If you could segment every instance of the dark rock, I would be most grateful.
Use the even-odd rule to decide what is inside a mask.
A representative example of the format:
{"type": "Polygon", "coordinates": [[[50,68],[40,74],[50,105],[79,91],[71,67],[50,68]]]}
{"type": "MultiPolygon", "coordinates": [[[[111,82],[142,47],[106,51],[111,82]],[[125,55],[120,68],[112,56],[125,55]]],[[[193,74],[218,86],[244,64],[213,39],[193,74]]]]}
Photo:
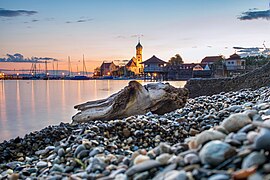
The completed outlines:
{"type": "Polygon", "coordinates": [[[203,147],[200,152],[199,155],[201,159],[202,163],[211,165],[212,166],[216,166],[218,165],[227,159],[235,155],[236,154],[236,150],[228,144],[218,140],[213,140],[215,141],[212,141],[203,146],[203,147]]]}
{"type": "Polygon", "coordinates": [[[265,155],[262,154],[258,152],[253,152],[246,157],[244,159],[242,163],[242,168],[245,169],[250,167],[254,165],[262,165],[266,160],[266,159],[265,155]]]}
{"type": "Polygon", "coordinates": [[[77,157],[80,152],[87,149],[85,147],[82,143],[81,145],[77,146],[77,147],[74,153],[74,156],[77,157]]]}

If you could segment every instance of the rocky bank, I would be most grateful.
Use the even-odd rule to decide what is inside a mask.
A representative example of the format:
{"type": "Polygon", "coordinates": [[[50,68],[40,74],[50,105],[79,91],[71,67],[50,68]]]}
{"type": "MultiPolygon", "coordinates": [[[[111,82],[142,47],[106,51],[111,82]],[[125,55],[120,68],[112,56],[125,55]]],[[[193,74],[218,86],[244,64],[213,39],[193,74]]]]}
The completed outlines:
{"type": "Polygon", "coordinates": [[[100,121],[94,121],[82,124],[66,124],[62,123],[58,126],[50,126],[38,132],[31,133],[22,138],[11,139],[0,144],[0,179],[10,178],[15,179],[104,179],[117,179],[121,180],[132,179],[209,179],[213,180],[220,179],[270,179],[270,159],[269,155],[270,145],[270,87],[263,87],[256,90],[246,89],[234,92],[221,93],[213,96],[201,96],[189,100],[183,108],[163,115],[158,115],[150,113],[116,120],[100,121]]]}
{"type": "Polygon", "coordinates": [[[217,94],[221,92],[237,91],[242,89],[247,88],[257,89],[264,86],[268,86],[270,83],[270,62],[268,63],[262,67],[246,74],[244,74],[240,76],[229,78],[210,78],[204,79],[200,78],[190,79],[185,86],[185,88],[189,89],[190,94],[188,95],[193,98],[200,96],[217,94]]]}

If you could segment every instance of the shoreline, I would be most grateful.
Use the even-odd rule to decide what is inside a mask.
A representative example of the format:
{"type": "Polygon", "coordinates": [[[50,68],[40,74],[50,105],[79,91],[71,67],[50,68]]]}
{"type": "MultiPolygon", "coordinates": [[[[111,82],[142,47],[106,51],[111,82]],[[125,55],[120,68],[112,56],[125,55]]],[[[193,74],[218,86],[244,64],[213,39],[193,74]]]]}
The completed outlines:
{"type": "MultiPolygon", "coordinates": [[[[256,90],[242,90],[235,92],[222,93],[211,96],[205,96],[189,99],[185,107],[163,115],[157,115],[150,113],[117,120],[103,121],[97,121],[81,124],[62,123],[55,126],[49,126],[41,130],[28,134],[23,138],[15,138],[0,144],[0,165],[0,179],[5,177],[70,178],[91,178],[95,179],[104,177],[111,178],[135,178],[142,179],[149,178],[190,177],[197,179],[217,176],[229,179],[236,176],[242,170],[251,171],[250,175],[254,174],[254,167],[258,176],[267,176],[270,172],[270,162],[265,149],[258,151],[254,146],[254,138],[259,136],[263,128],[252,125],[256,121],[262,122],[270,119],[270,87],[264,87],[256,90]],[[217,166],[206,161],[202,153],[207,141],[211,142],[215,139],[230,146],[229,156],[221,162],[231,161],[224,164],[216,171],[217,166]],[[230,132],[220,124],[232,114],[245,114],[248,119],[246,124],[235,131],[230,132]],[[261,157],[261,161],[256,163],[257,167],[242,165],[250,159],[250,153],[257,157],[261,157]],[[212,139],[207,139],[209,131],[213,127],[217,129],[210,131],[212,139]],[[203,143],[195,138],[199,137],[203,139],[203,143]],[[192,142],[196,142],[196,148],[192,142]],[[222,137],[217,135],[223,133],[222,137]]],[[[265,142],[267,147],[270,146],[269,142],[265,142]]]]}

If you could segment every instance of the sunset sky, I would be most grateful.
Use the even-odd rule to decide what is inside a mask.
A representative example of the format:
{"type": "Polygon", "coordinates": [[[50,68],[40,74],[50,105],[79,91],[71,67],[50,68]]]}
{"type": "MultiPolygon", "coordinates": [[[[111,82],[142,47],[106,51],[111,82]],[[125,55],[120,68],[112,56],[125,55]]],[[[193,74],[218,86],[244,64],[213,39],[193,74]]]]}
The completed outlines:
{"type": "MultiPolygon", "coordinates": [[[[250,47],[262,47],[263,42],[270,48],[270,19],[269,0],[144,0],[44,0],[40,1],[34,0],[0,0],[0,58],[7,58],[7,54],[13,55],[19,52],[24,58],[39,57],[46,57],[59,60],[60,69],[67,69],[67,57],[70,56],[74,66],[78,64],[80,69],[83,53],[87,64],[87,69],[91,71],[103,61],[131,59],[135,54],[135,47],[137,43],[138,35],[140,35],[143,48],[143,61],[154,55],[166,61],[176,54],[180,54],[186,62],[200,62],[202,58],[208,55],[225,55],[226,57],[235,52],[233,46],[250,47]]],[[[0,69],[27,69],[31,68],[31,63],[5,62],[0,62],[0,69]]]]}

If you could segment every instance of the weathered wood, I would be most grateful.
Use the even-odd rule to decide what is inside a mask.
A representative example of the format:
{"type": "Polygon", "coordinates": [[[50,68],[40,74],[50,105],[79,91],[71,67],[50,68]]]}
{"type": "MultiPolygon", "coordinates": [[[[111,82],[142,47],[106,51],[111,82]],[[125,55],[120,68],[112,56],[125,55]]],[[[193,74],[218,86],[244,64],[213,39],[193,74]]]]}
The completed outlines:
{"type": "Polygon", "coordinates": [[[148,112],[152,112],[158,114],[163,114],[174,110],[180,108],[184,106],[188,97],[188,90],[184,88],[176,88],[168,84],[160,83],[154,83],[143,86],[137,81],[130,81],[128,86],[123,89],[117,93],[112,95],[106,99],[94,101],[87,102],[76,106],[74,108],[82,111],[73,116],[73,122],[85,122],[93,120],[108,120],[113,119],[122,118],[134,115],[144,114],[148,112]]]}

